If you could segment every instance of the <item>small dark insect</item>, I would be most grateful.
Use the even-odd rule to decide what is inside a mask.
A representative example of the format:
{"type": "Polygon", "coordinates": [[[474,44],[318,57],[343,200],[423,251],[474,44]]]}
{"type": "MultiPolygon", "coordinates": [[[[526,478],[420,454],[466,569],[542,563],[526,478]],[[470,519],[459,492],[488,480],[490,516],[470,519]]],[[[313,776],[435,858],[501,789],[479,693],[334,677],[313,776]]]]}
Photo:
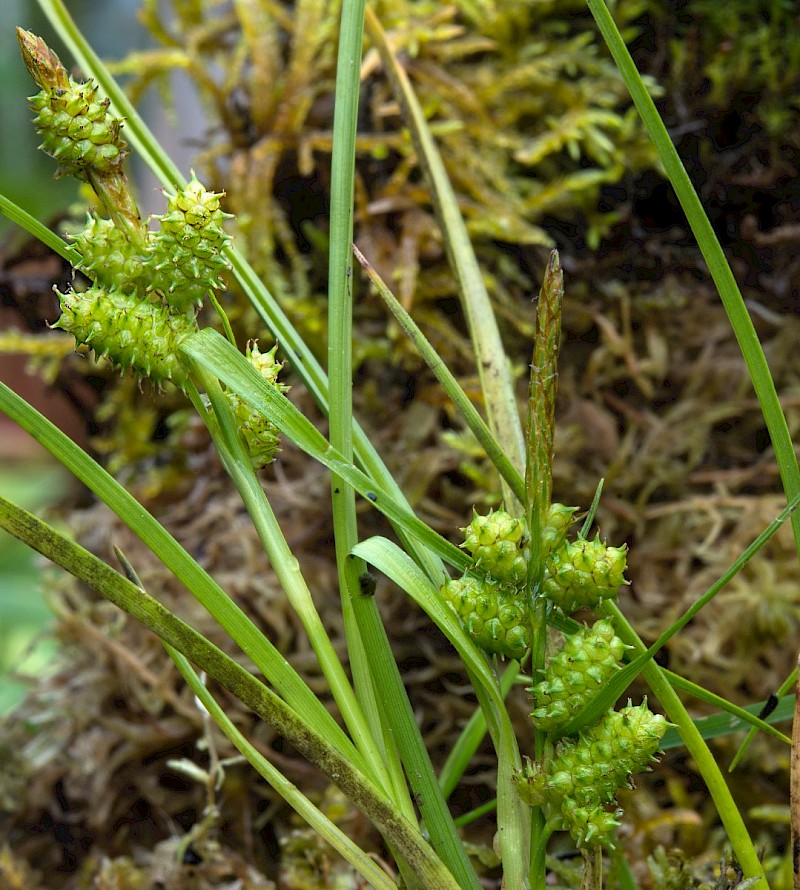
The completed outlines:
{"type": "Polygon", "coordinates": [[[758,715],[758,718],[764,720],[776,709],[779,703],[779,699],[777,695],[771,694],[766,701],[762,709],[758,715]]]}
{"type": "Polygon", "coordinates": [[[183,853],[182,862],[183,865],[200,865],[203,861],[202,856],[196,851],[192,845],[189,845],[183,853]]]}
{"type": "Polygon", "coordinates": [[[367,571],[365,571],[359,575],[359,588],[361,596],[374,596],[376,591],[376,577],[367,571]]]}
{"type": "Polygon", "coordinates": [[[377,502],[378,498],[377,494],[373,492],[368,492],[367,494],[367,498],[373,502],[377,502]]]}

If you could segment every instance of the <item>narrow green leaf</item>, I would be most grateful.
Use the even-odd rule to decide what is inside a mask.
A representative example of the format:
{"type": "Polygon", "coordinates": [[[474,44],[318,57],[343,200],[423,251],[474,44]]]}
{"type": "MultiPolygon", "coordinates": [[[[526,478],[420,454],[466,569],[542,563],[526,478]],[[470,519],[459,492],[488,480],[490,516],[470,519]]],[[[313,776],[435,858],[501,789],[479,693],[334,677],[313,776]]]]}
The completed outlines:
{"type": "Polygon", "coordinates": [[[369,669],[376,689],[380,692],[382,708],[392,737],[396,743],[407,777],[433,847],[464,889],[480,890],[481,885],[460,839],[428,754],[383,625],[372,597],[357,596],[352,603],[363,641],[369,669]]]}
{"type": "Polygon", "coordinates": [[[212,718],[238,750],[256,770],[307,823],[313,830],[335,850],[376,890],[396,890],[397,885],[366,853],[326,816],[292,783],[263,756],[242,734],[209,692],[186,658],[168,645],[167,649],[181,674],[212,718]]]}
{"type": "Polygon", "coordinates": [[[530,885],[527,876],[530,842],[530,810],[522,801],[513,783],[515,773],[521,769],[521,760],[516,737],[497,682],[484,656],[464,630],[454,612],[443,601],[438,590],[426,577],[413,560],[396,545],[384,538],[375,537],[357,544],[354,553],[380,570],[411,597],[429,616],[455,647],[462,659],[484,715],[498,758],[497,786],[498,790],[498,831],[506,885],[524,890],[530,885]]]}
{"type": "MultiPolygon", "coordinates": [[[[745,739],[740,747],[737,751],[729,767],[729,771],[735,770],[746,754],[758,730],[754,726],[748,733],[745,739]]],[[[785,680],[781,684],[775,694],[778,699],[782,700],[790,690],[794,688],[797,682],[798,670],[796,667],[785,680]]]]}
{"type": "MultiPolygon", "coordinates": [[[[742,353],[773,444],[787,501],[793,500],[800,491],[800,468],[786,421],[765,356],[742,296],[718,239],[687,173],[604,0],[587,0],[587,4],[623,78],[684,211],[713,279],[742,353]]],[[[791,517],[795,544],[800,556],[800,512],[791,517]]]]}
{"type": "MultiPolygon", "coordinates": [[[[704,739],[726,735],[753,727],[791,746],[791,739],[771,725],[781,720],[790,719],[792,715],[791,708],[794,697],[784,697],[767,720],[760,719],[759,715],[766,702],[761,702],[743,707],[738,706],[694,683],[669,671],[663,671],[674,688],[691,695],[696,698],[720,709],[721,713],[695,720],[695,724],[704,739]]],[[[683,744],[676,729],[671,729],[665,737],[669,742],[669,747],[676,747],[683,744]],[[672,741],[677,734],[678,742],[672,741]]],[[[662,747],[667,747],[666,740],[662,747]]]]}
{"type": "MultiPolygon", "coordinates": [[[[353,372],[352,368],[353,310],[353,284],[351,246],[353,235],[353,203],[363,29],[364,0],[342,0],[337,56],[331,167],[329,264],[328,273],[328,322],[329,432],[331,445],[349,463],[353,463],[353,372]]],[[[357,579],[364,566],[356,566],[349,555],[359,537],[354,490],[341,477],[331,476],[333,528],[343,621],[349,664],[356,698],[370,732],[370,739],[382,768],[390,778],[393,798],[408,819],[417,820],[394,739],[383,730],[382,713],[386,712],[387,723],[395,717],[384,705],[387,690],[376,688],[377,676],[370,669],[370,659],[382,667],[394,664],[392,651],[385,634],[373,633],[371,644],[380,651],[366,652],[363,637],[367,630],[363,623],[381,623],[373,598],[360,598],[357,579]]],[[[432,836],[434,847],[457,878],[459,863],[432,836]]],[[[399,676],[391,675],[392,692],[403,693],[399,676]]],[[[363,744],[351,729],[351,735],[367,753],[363,744]]],[[[399,861],[400,872],[405,875],[405,863],[399,861]]]]}
{"type": "Polygon", "coordinates": [[[31,514],[0,497],[0,526],[76,577],[150,629],[163,641],[213,677],[288,741],[313,764],[319,768],[373,823],[388,841],[405,857],[427,890],[459,890],[458,885],[416,828],[396,812],[395,807],[353,763],[332,745],[330,738],[315,731],[270,689],[225,653],[122,575],[111,568],[88,551],[71,541],[31,514]]]}
{"type": "Polygon", "coordinates": [[[339,454],[313,425],[286,397],[272,386],[218,333],[210,329],[206,329],[188,337],[181,343],[181,350],[191,363],[213,374],[246,402],[269,419],[300,448],[347,482],[393,523],[441,558],[462,571],[466,570],[469,562],[464,553],[406,510],[386,491],[380,488],[367,476],[339,454]]]}
{"type": "Polygon", "coordinates": [[[354,245],[353,249],[356,257],[378,292],[437,379],[473,434],[520,503],[525,501],[525,487],[523,479],[501,448],[488,427],[456,379],[415,322],[398,301],[360,250],[354,245]]]}
{"type": "Polygon", "coordinates": [[[188,589],[291,705],[306,717],[310,724],[329,737],[344,753],[357,758],[357,752],[352,743],[307,685],[287,662],[285,658],[259,630],[247,616],[150,513],[77,445],[49,421],[6,386],[0,382],[0,409],[30,434],[111,509],[188,589]]]}
{"type": "Polygon", "coordinates": [[[74,266],[80,263],[80,254],[72,248],[62,239],[35,218],[4,195],[0,194],[0,210],[5,216],[35,237],[74,266]]]}
{"type": "MultiPolygon", "coordinates": [[[[384,762],[367,725],[341,660],[326,631],[298,562],[284,536],[267,497],[247,454],[227,397],[215,377],[202,369],[198,373],[216,417],[209,425],[216,449],[246,508],[275,573],[294,611],[301,621],[332,694],[352,739],[361,752],[365,771],[384,789],[388,790],[389,785],[384,762]]],[[[205,410],[198,393],[193,399],[199,411],[205,410]]],[[[409,802],[407,815],[414,813],[409,802]]],[[[402,800],[396,801],[396,805],[401,806],[402,800]]]]}
{"type": "MultiPolygon", "coordinates": [[[[422,109],[405,72],[398,63],[385,34],[374,12],[368,7],[366,11],[365,27],[373,44],[377,50],[403,112],[419,161],[428,181],[437,218],[444,235],[444,242],[450,264],[456,278],[475,353],[490,428],[515,467],[521,472],[524,465],[524,441],[510,367],[500,337],[496,320],[477,259],[458,205],[458,201],[422,109]]],[[[512,513],[514,502],[510,491],[505,491],[506,506],[512,513]]]]}

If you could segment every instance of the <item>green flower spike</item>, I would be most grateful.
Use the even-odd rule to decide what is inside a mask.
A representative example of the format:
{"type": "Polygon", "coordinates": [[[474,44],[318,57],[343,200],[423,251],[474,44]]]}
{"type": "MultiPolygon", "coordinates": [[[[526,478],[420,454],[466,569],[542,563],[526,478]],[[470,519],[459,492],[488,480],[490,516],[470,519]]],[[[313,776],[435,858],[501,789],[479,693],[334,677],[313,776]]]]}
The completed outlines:
{"type": "MultiPolygon", "coordinates": [[[[275,425],[232,392],[228,392],[228,397],[241,434],[247,447],[253,467],[259,469],[272,462],[280,450],[278,442],[279,431],[275,425]]],[[[290,387],[278,382],[278,375],[284,365],[274,359],[277,345],[264,354],[260,352],[255,341],[247,347],[246,356],[255,369],[271,384],[282,392],[288,391],[290,387]]]]}
{"type": "Polygon", "coordinates": [[[629,705],[618,712],[610,711],[593,727],[575,738],[562,740],[557,749],[557,756],[542,763],[530,763],[525,773],[517,777],[517,788],[524,800],[532,805],[547,806],[556,814],[555,819],[571,832],[578,846],[601,845],[613,847],[613,830],[616,826],[618,812],[610,813],[605,808],[616,803],[616,793],[623,786],[632,786],[632,776],[648,768],[669,725],[665,718],[650,711],[645,703],[636,707],[629,705]]]}
{"type": "Polygon", "coordinates": [[[472,556],[477,570],[495,580],[512,585],[520,585],[526,581],[528,568],[528,548],[529,536],[525,520],[515,518],[503,510],[495,510],[484,517],[474,513],[472,521],[466,528],[461,529],[466,538],[462,545],[472,556]]]}
{"type": "Polygon", "coordinates": [[[568,722],[580,712],[604,685],[610,676],[619,669],[619,662],[626,647],[615,634],[611,621],[599,620],[590,628],[585,627],[566,637],[562,648],[549,662],[543,680],[529,689],[533,696],[535,709],[531,716],[537,728],[549,732],[568,722]]]}
{"type": "Polygon", "coordinates": [[[145,288],[146,284],[142,277],[146,274],[144,253],[132,242],[132,232],[116,225],[112,221],[89,214],[85,229],[71,237],[82,259],[78,267],[98,284],[129,294],[145,288]]]}
{"type": "Polygon", "coordinates": [[[544,528],[541,535],[543,556],[546,557],[561,546],[572,523],[578,508],[574,507],[568,507],[559,503],[552,503],[549,508],[544,528]]]}
{"type": "Polygon", "coordinates": [[[603,846],[612,851],[615,847],[615,841],[616,829],[620,826],[623,813],[622,809],[616,808],[611,812],[598,805],[593,807],[581,806],[568,807],[564,805],[560,814],[563,829],[569,831],[578,848],[603,846]]]}
{"type": "Polygon", "coordinates": [[[121,136],[123,120],[111,114],[109,98],[98,98],[98,88],[91,80],[82,84],[71,77],[57,56],[42,39],[30,32],[17,27],[17,36],[25,66],[41,91],[30,99],[31,109],[36,112],[35,124],[43,139],[40,148],[58,160],[57,177],[69,174],[83,181],[89,182],[108,213],[136,232],[141,228],[141,221],[122,165],[130,150],[121,136]]]}
{"type": "Polygon", "coordinates": [[[138,378],[149,377],[159,386],[168,380],[180,388],[185,384],[187,375],[178,358],[178,346],[183,338],[197,329],[193,316],[175,316],[160,302],[143,301],[131,295],[94,285],[85,292],[68,291],[65,295],[57,291],[62,306],[62,316],[53,326],[73,334],[78,344],[90,347],[98,357],[105,356],[116,366],[124,370],[130,369],[138,378]]]}
{"type": "Polygon", "coordinates": [[[29,99],[31,109],[36,113],[34,123],[43,140],[40,148],[59,162],[56,177],[71,175],[83,180],[88,179],[88,172],[93,170],[103,176],[118,170],[129,152],[128,146],[121,137],[123,121],[109,112],[109,98],[97,99],[98,88],[91,80],[83,84],[70,77],[67,89],[43,90],[29,99]]]}
{"type": "Polygon", "coordinates": [[[480,648],[488,653],[521,660],[528,651],[530,644],[530,615],[525,598],[490,579],[480,579],[466,575],[462,579],[450,580],[442,587],[442,596],[458,615],[467,632],[480,648]]]}
{"type": "Polygon", "coordinates": [[[220,205],[220,194],[207,191],[192,173],[191,181],[174,195],[164,191],[168,204],[168,212],[159,218],[160,229],[151,240],[148,259],[152,287],[164,294],[167,301],[178,311],[185,311],[202,300],[210,289],[223,289],[224,285],[219,276],[231,266],[221,253],[231,239],[222,228],[222,222],[233,215],[222,212],[220,205]]]}
{"type": "Polygon", "coordinates": [[[653,760],[661,740],[669,724],[663,716],[651,712],[645,702],[639,706],[629,705],[620,711],[610,711],[596,724],[577,738],[562,741],[557,757],[549,766],[546,793],[580,805],[607,804],[613,801],[617,791],[624,786],[632,787],[631,776],[646,769],[653,760]]]}
{"type": "Polygon", "coordinates": [[[542,587],[542,593],[566,613],[572,613],[584,607],[593,609],[606,599],[615,598],[620,586],[627,583],[624,574],[626,563],[626,547],[606,547],[600,540],[598,535],[594,540],[580,539],[574,542],[565,542],[551,554],[546,563],[546,572],[542,587]]]}
{"type": "Polygon", "coordinates": [[[35,124],[44,141],[40,147],[60,163],[56,177],[70,174],[87,181],[89,172],[93,171],[103,176],[119,170],[129,149],[120,135],[123,121],[109,112],[110,101],[106,98],[98,99],[98,87],[91,81],[80,83],[71,77],[57,56],[40,37],[18,27],[17,36],[25,65],[40,89],[39,93],[29,99],[31,109],[36,113],[35,124]]]}

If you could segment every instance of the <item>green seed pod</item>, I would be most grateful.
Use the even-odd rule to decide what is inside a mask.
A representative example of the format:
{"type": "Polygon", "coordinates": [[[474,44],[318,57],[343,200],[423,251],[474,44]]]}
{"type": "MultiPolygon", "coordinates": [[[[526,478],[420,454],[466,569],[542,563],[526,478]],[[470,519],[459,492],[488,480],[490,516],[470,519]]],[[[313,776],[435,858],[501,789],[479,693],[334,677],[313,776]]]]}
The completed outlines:
{"type": "MultiPolygon", "coordinates": [[[[275,425],[245,402],[235,393],[229,392],[228,397],[241,434],[247,447],[253,468],[260,469],[272,462],[280,450],[278,437],[280,433],[275,425]]],[[[278,382],[278,375],[284,364],[275,360],[276,345],[266,353],[261,353],[255,342],[247,346],[246,357],[261,375],[281,392],[287,392],[290,387],[278,382]]]]}
{"type": "Polygon", "coordinates": [[[629,777],[647,768],[653,759],[664,733],[669,725],[665,718],[650,711],[645,703],[636,707],[628,706],[620,711],[610,711],[595,725],[575,739],[565,739],[560,743],[557,757],[548,764],[546,780],[542,790],[546,797],[567,800],[578,806],[604,805],[612,802],[618,790],[629,783],[629,777]]]}
{"type": "Polygon", "coordinates": [[[561,546],[572,523],[574,515],[577,511],[577,507],[568,507],[559,503],[552,503],[549,508],[546,522],[541,534],[542,546],[542,554],[545,558],[553,551],[561,546]]]}
{"type": "Polygon", "coordinates": [[[143,277],[146,271],[144,267],[145,260],[143,252],[140,247],[132,242],[130,232],[110,221],[90,214],[85,229],[71,237],[82,258],[78,268],[100,285],[128,294],[144,287],[143,277]]]}
{"type": "Polygon", "coordinates": [[[524,657],[530,646],[530,614],[525,598],[489,579],[480,579],[466,575],[462,578],[446,582],[441,591],[444,598],[458,615],[471,638],[486,652],[520,660],[524,657]]]}
{"type": "Polygon", "coordinates": [[[178,358],[178,346],[183,338],[197,329],[194,316],[174,316],[161,302],[143,301],[127,294],[95,285],[84,292],[69,291],[66,295],[57,291],[61,302],[62,316],[53,326],[73,334],[77,342],[93,349],[97,356],[105,356],[116,366],[124,370],[131,369],[139,378],[150,377],[158,386],[169,380],[180,388],[185,384],[187,375],[178,358]]]}
{"type": "Polygon", "coordinates": [[[585,627],[566,637],[562,648],[549,662],[543,680],[529,689],[533,697],[535,708],[531,716],[538,729],[552,731],[565,724],[579,713],[597,693],[613,673],[617,671],[626,645],[615,635],[612,623],[601,619],[590,628],[585,627]]]}
{"type": "Polygon", "coordinates": [[[472,521],[466,528],[461,529],[465,536],[463,546],[473,557],[476,569],[494,579],[507,584],[516,585],[522,584],[526,580],[528,568],[528,548],[529,538],[526,521],[514,517],[502,510],[496,510],[485,516],[474,514],[472,521]]]}
{"type": "Polygon", "coordinates": [[[592,799],[591,795],[577,799],[563,796],[572,791],[577,784],[592,780],[594,774],[584,766],[580,767],[578,778],[573,778],[565,770],[554,774],[537,764],[529,761],[525,769],[514,777],[515,786],[522,799],[530,805],[544,807],[549,811],[548,820],[554,822],[558,828],[569,831],[579,847],[603,845],[613,850],[615,832],[623,812],[615,807],[611,812],[605,808],[615,803],[614,798],[592,799]]]}
{"type": "Polygon", "coordinates": [[[626,567],[626,547],[606,547],[597,536],[592,542],[586,539],[563,543],[546,561],[546,571],[541,592],[566,613],[572,613],[583,607],[594,608],[603,601],[615,597],[621,584],[627,583],[623,574],[626,567]]]}
{"type": "Polygon", "coordinates": [[[220,194],[208,192],[192,173],[191,181],[175,194],[164,193],[168,200],[168,212],[159,218],[161,230],[153,236],[149,249],[148,265],[151,275],[152,287],[160,291],[176,310],[184,311],[202,300],[210,289],[221,289],[225,286],[219,276],[231,266],[221,252],[231,239],[222,228],[223,221],[231,216],[220,209],[220,194]]]}
{"type": "Polygon", "coordinates": [[[577,846],[581,848],[602,846],[613,851],[615,847],[616,829],[621,825],[622,810],[617,808],[610,812],[598,805],[593,807],[581,806],[569,806],[565,801],[561,808],[561,814],[564,829],[569,831],[577,846]]]}
{"type": "Polygon", "coordinates": [[[515,777],[515,784],[523,800],[532,805],[545,806],[559,812],[565,826],[580,846],[599,845],[613,846],[613,834],[619,812],[609,813],[605,808],[616,803],[616,793],[622,787],[631,783],[631,776],[646,769],[655,758],[661,739],[669,724],[663,716],[652,713],[645,703],[636,707],[629,705],[618,712],[610,711],[594,726],[577,737],[561,740],[556,756],[541,763],[529,763],[524,771],[515,777]]]}
{"type": "Polygon", "coordinates": [[[91,80],[81,84],[69,76],[67,89],[44,89],[29,99],[31,109],[36,113],[35,124],[43,139],[40,148],[60,162],[56,176],[73,175],[85,181],[90,170],[105,175],[119,170],[130,149],[120,135],[123,121],[109,113],[109,98],[97,99],[98,88],[91,80]]]}

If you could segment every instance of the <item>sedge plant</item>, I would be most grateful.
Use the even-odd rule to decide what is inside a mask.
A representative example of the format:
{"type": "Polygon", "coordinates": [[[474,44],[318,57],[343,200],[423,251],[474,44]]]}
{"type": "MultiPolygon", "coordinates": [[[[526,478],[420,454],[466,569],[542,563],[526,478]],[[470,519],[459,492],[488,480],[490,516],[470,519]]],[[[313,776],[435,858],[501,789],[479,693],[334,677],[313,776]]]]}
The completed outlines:
{"type": "Polygon", "coordinates": [[[678,691],[711,701],[737,719],[789,743],[772,725],[659,667],[652,658],[790,518],[800,543],[800,474],[767,365],[723,256],[603,2],[588,1],[690,218],[742,347],[778,457],[788,505],[718,581],[648,649],[617,605],[618,591],[628,583],[626,548],[606,541],[593,528],[597,499],[579,525],[580,506],[552,501],[553,433],[564,278],[557,253],[551,255],[538,299],[526,411],[519,413],[508,360],[456,199],[419,104],[377,19],[362,0],[343,0],[340,24],[330,208],[328,363],[327,375],[232,241],[223,197],[176,170],[74,24],[61,0],[41,0],[42,8],[90,79],[76,80],[40,38],[20,29],[22,56],[40,91],[30,100],[44,150],[58,162],[58,172],[89,184],[98,203],[69,245],[2,197],[2,210],[67,258],[83,277],[58,294],[62,312],[54,327],[157,393],[170,386],[183,392],[209,431],[220,461],[236,487],[283,590],[306,632],[341,717],[341,724],[254,623],[161,525],[97,463],[9,388],[0,384],[0,409],[45,446],[131,529],[206,609],[257,668],[255,676],[159,603],[142,585],[122,554],[119,572],[23,509],[0,498],[0,525],[153,630],[212,719],[260,775],[373,887],[480,888],[476,867],[447,801],[487,732],[496,754],[496,854],[507,890],[545,887],[548,845],[554,832],[568,832],[584,860],[584,886],[600,886],[605,862],[612,861],[618,882],[627,878],[617,836],[621,815],[617,793],[655,762],[662,745],[684,744],[704,778],[744,877],[767,886],[762,865],[728,785],[703,736],[713,731],[690,717],[678,691]],[[352,413],[352,281],[357,261],[412,341],[499,472],[503,507],[465,518],[459,547],[434,532],[415,514],[352,413]],[[427,179],[470,330],[487,414],[484,421],[414,322],[352,241],[355,143],[361,52],[365,29],[393,86],[427,179]],[[434,770],[381,620],[370,571],[381,571],[424,611],[459,653],[479,705],[438,776],[434,770]],[[347,666],[338,657],[257,474],[278,456],[280,434],[330,471],[335,552],[347,648],[347,666]],[[346,835],[247,740],[209,690],[203,674],[227,688],[334,783],[379,831],[391,856],[384,867],[346,835]],[[254,340],[240,350],[217,295],[231,271],[280,347],[262,351],[254,340]],[[165,207],[155,222],[142,220],[124,168],[132,146],[164,184],[165,207]],[[280,374],[288,360],[330,421],[329,439],[287,398],[280,374]],[[522,750],[504,699],[518,681],[528,688],[534,745],[522,750]],[[397,536],[360,540],[355,518],[358,497],[387,517],[397,536]],[[218,311],[220,331],[200,325],[198,308],[207,301],[218,311]],[[641,674],[651,693],[636,703],[627,699],[627,688],[641,674]]]}

